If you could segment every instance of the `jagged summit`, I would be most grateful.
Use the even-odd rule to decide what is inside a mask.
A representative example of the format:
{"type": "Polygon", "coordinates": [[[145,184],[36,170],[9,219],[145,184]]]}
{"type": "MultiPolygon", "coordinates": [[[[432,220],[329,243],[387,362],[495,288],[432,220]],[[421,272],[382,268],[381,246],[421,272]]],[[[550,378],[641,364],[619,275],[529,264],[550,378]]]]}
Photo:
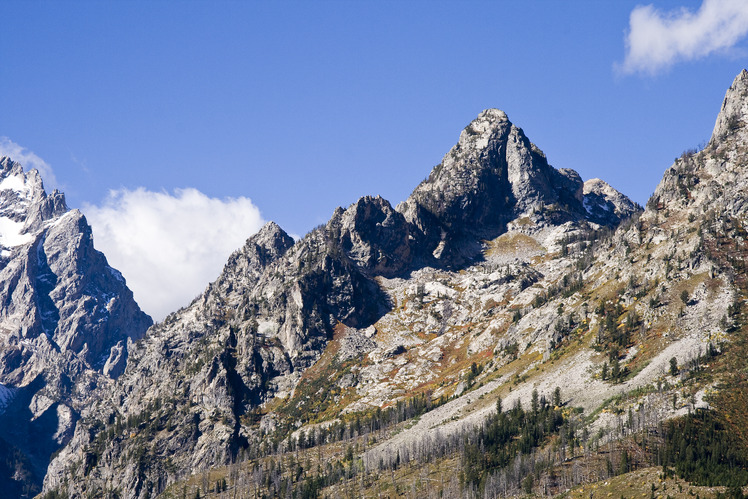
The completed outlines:
{"type": "Polygon", "coordinates": [[[293,238],[286,233],[279,225],[272,221],[269,221],[255,234],[249,238],[245,244],[244,248],[255,247],[257,252],[257,258],[259,265],[265,265],[283,255],[294,243],[293,238]]]}
{"type": "Polygon", "coordinates": [[[398,274],[410,268],[414,256],[419,250],[416,240],[411,234],[413,230],[402,214],[392,208],[391,204],[380,196],[364,196],[345,210],[341,208],[335,211],[328,225],[331,233],[335,235],[338,243],[347,256],[368,273],[390,277],[398,274]]]}
{"type": "Polygon", "coordinates": [[[261,277],[264,270],[268,265],[282,256],[290,248],[294,245],[294,240],[279,226],[274,222],[270,221],[246,241],[243,247],[233,253],[228,259],[223,271],[214,284],[219,294],[227,299],[233,305],[241,301],[242,296],[250,291],[257,283],[261,277]]]}
{"type": "Polygon", "coordinates": [[[748,142],[748,72],[744,69],[736,77],[727,91],[717,118],[711,140],[702,150],[692,149],[683,152],[665,172],[661,181],[647,204],[646,219],[655,218],[658,212],[668,210],[671,214],[678,213],[684,217],[711,216],[715,213],[738,217],[748,212],[748,201],[745,196],[748,191],[748,166],[745,155],[748,142]]]}
{"type": "MultiPolygon", "coordinates": [[[[63,193],[56,190],[50,195],[46,195],[41,177],[36,169],[25,173],[21,165],[4,156],[0,161],[0,230],[2,285],[0,293],[8,298],[0,309],[0,320],[20,321],[22,332],[32,338],[44,331],[64,349],[71,348],[79,352],[81,348],[86,352],[85,360],[100,368],[103,364],[100,360],[100,340],[90,341],[83,340],[77,327],[96,319],[96,315],[120,312],[119,306],[128,301],[137,311],[131,325],[140,331],[135,336],[141,335],[151,320],[137,308],[121,274],[108,265],[104,256],[93,248],[93,238],[90,227],[82,214],[77,210],[68,210],[63,193]],[[75,296],[88,301],[85,310],[76,310],[68,300],[75,296]],[[55,305],[55,313],[43,310],[49,298],[55,305]],[[30,281],[28,287],[20,285],[18,279],[30,281]],[[98,308],[91,300],[103,300],[98,308]],[[26,307],[30,307],[29,313],[21,313],[26,307]]],[[[129,328],[122,324],[115,327],[120,339],[127,338],[129,328]]]]}
{"type": "Polygon", "coordinates": [[[276,236],[276,235],[285,234],[285,232],[276,222],[272,221],[267,221],[257,232],[253,237],[259,238],[263,238],[263,239],[268,237],[272,238],[276,236]]]}
{"type": "Polygon", "coordinates": [[[512,125],[506,113],[500,109],[490,108],[481,112],[461,133],[458,145],[466,145],[470,143],[472,138],[477,135],[481,135],[485,137],[486,134],[490,135],[503,126],[507,126],[511,127],[512,125]]]}
{"type": "Polygon", "coordinates": [[[35,170],[25,172],[20,164],[4,156],[0,161],[0,384],[14,396],[0,408],[0,460],[16,461],[21,470],[11,477],[0,468],[0,487],[11,496],[18,489],[38,491],[51,454],[70,439],[82,409],[98,384],[109,382],[124,370],[130,344],[142,336],[153,322],[137,305],[121,274],[108,265],[105,256],[94,248],[91,228],[79,210],[68,210],[64,195],[57,191],[47,196],[40,174],[35,170]]]}
{"type": "Polygon", "coordinates": [[[748,71],[744,68],[736,77],[730,87],[726,92],[719,114],[716,121],[712,136],[712,141],[723,139],[729,135],[743,128],[748,121],[748,71]]]}
{"type": "Polygon", "coordinates": [[[68,210],[64,195],[56,190],[49,197],[45,192],[42,180],[37,170],[25,172],[20,164],[5,156],[0,159],[0,259],[9,257],[12,249],[28,242],[32,239],[34,231],[39,230],[44,223],[63,214],[68,210]]]}
{"type": "MultiPolygon", "coordinates": [[[[85,218],[78,210],[68,210],[63,194],[55,190],[50,196],[46,195],[40,175],[35,169],[25,173],[20,164],[4,156],[0,161],[0,237],[2,264],[0,272],[0,296],[4,305],[0,309],[0,320],[12,330],[17,330],[27,338],[35,338],[44,333],[63,351],[72,349],[92,368],[103,369],[114,343],[121,342],[120,351],[128,337],[139,337],[152,322],[137,306],[120,273],[109,266],[103,254],[94,249],[92,231],[85,218]],[[115,316],[111,329],[107,329],[111,313],[115,316]],[[129,326],[119,320],[132,320],[129,326]]],[[[118,366],[113,372],[123,369],[125,355],[118,366]]],[[[0,373],[6,367],[0,363],[0,373]]],[[[7,349],[0,356],[8,355],[7,349]]]]}
{"type": "MultiPolygon", "coordinates": [[[[262,434],[289,432],[330,409],[339,414],[394,402],[426,381],[438,378],[467,356],[497,346],[498,336],[509,324],[494,305],[524,293],[517,305],[526,308],[544,275],[555,275],[553,256],[572,251],[594,230],[584,204],[583,182],[574,170],[558,170],[549,165],[544,155],[501,110],[484,111],[463,130],[457,143],[404,203],[395,208],[381,196],[364,196],[346,208],[336,208],[329,221],[295,241],[271,221],[230,257],[221,274],[197,299],[150,329],[132,351],[125,371],[83,415],[86,421],[126,421],[132,415],[153,413],[155,406],[163,423],[100,441],[102,452],[89,475],[86,466],[70,468],[89,449],[98,446],[95,428],[85,424],[78,427],[70,444],[51,462],[45,482],[47,490],[63,487],[76,496],[83,492],[75,486],[90,480],[92,492],[101,480],[120,484],[128,497],[144,497],[150,486],[155,490],[176,479],[180,474],[232,461],[261,444],[262,434]],[[533,257],[549,255],[547,267],[534,269],[533,257]],[[150,448],[148,459],[135,464],[130,457],[150,448]],[[453,359],[443,358],[442,349],[460,353],[453,359]],[[440,337],[444,343],[427,343],[440,337]],[[393,380],[388,373],[400,371],[393,380]]],[[[600,187],[597,204],[615,206],[616,191],[600,187]]],[[[614,227],[621,218],[597,219],[614,227]]],[[[453,377],[441,390],[453,390],[453,377]]]]}
{"type": "Polygon", "coordinates": [[[496,109],[485,110],[461,132],[458,142],[398,209],[410,221],[429,234],[430,224],[448,232],[497,231],[518,214],[540,204],[551,204],[561,200],[581,203],[581,181],[575,173],[559,171],[549,166],[544,154],[528,140],[523,131],[511,123],[504,112],[496,109]]]}
{"type": "Polygon", "coordinates": [[[489,109],[482,112],[461,132],[458,142],[444,157],[442,161],[397,209],[419,231],[423,244],[441,262],[447,265],[468,261],[478,248],[475,242],[496,237],[505,231],[508,223],[523,216],[533,215],[537,224],[557,226],[566,222],[586,220],[612,227],[637,210],[629,200],[630,207],[624,207],[624,196],[611,188],[591,195],[596,198],[585,203],[582,180],[576,171],[569,169],[556,169],[550,165],[544,153],[526,137],[522,129],[512,124],[505,113],[497,109],[489,109]],[[619,207],[619,213],[609,215],[602,213],[608,202],[619,207]],[[599,210],[592,214],[586,207],[600,206],[599,210]],[[612,196],[619,201],[608,200],[608,196],[612,196]]]}
{"type": "MultiPolygon", "coordinates": [[[[22,199],[28,203],[33,200],[43,199],[47,197],[41,176],[36,168],[24,173],[22,165],[14,161],[8,156],[0,157],[0,190],[12,190],[18,194],[19,199],[22,199]]],[[[64,200],[64,195],[55,189],[51,196],[61,196],[64,200]]]]}

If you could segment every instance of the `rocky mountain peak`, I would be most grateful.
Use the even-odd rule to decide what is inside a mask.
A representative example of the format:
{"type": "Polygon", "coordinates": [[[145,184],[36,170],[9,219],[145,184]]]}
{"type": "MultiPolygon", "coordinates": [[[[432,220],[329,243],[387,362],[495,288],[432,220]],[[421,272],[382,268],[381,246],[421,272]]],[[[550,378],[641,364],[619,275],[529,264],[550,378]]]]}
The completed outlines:
{"type": "Polygon", "coordinates": [[[243,295],[255,286],[267,266],[281,257],[295,244],[294,240],[276,223],[271,221],[266,223],[260,230],[246,241],[245,245],[230,256],[223,271],[214,284],[217,293],[232,303],[241,301],[243,295]]]}
{"type": "Polygon", "coordinates": [[[275,221],[270,221],[265,223],[256,234],[257,238],[266,238],[273,239],[286,233],[275,221]]]}
{"type": "Polygon", "coordinates": [[[281,227],[271,220],[265,224],[257,233],[249,238],[246,245],[254,245],[263,254],[261,260],[266,263],[276,259],[284,254],[295,243],[292,237],[287,234],[281,227]]]}
{"type": "Polygon", "coordinates": [[[21,164],[13,161],[10,157],[5,156],[0,159],[0,190],[5,191],[12,191],[16,193],[18,197],[27,201],[46,197],[41,177],[37,170],[33,169],[25,173],[21,164]]]}
{"type": "Polygon", "coordinates": [[[11,174],[16,173],[19,169],[22,170],[22,168],[20,164],[13,162],[11,158],[7,156],[2,156],[0,159],[0,178],[4,178],[11,174]]]}
{"type": "Polygon", "coordinates": [[[505,112],[501,110],[492,108],[483,111],[461,132],[458,145],[463,148],[475,147],[479,150],[488,146],[488,141],[493,137],[505,133],[506,128],[513,126],[505,112]]]}
{"type": "Polygon", "coordinates": [[[79,210],[68,210],[63,193],[56,191],[47,196],[40,174],[35,170],[25,172],[20,164],[4,156],[0,161],[0,333],[0,383],[14,394],[13,400],[0,409],[0,428],[12,429],[0,432],[0,454],[8,449],[27,460],[30,471],[25,478],[8,478],[0,473],[0,487],[7,491],[20,487],[38,489],[47,466],[50,454],[70,439],[81,409],[97,386],[119,376],[124,369],[130,344],[141,337],[152,323],[151,318],[140,310],[120,273],[108,265],[105,256],[94,248],[91,228],[79,210]]]}
{"type": "Polygon", "coordinates": [[[412,260],[412,239],[409,225],[402,214],[395,210],[388,201],[379,196],[364,196],[345,210],[340,209],[336,211],[328,224],[329,231],[337,236],[338,243],[349,258],[368,273],[387,276],[393,276],[407,269],[412,260]]]}
{"type": "Polygon", "coordinates": [[[11,249],[29,241],[32,233],[40,229],[45,222],[61,215],[68,210],[64,195],[56,190],[49,196],[45,192],[42,180],[37,170],[24,171],[22,166],[8,157],[1,157],[0,162],[0,247],[0,257],[6,257],[10,255],[11,249]]]}
{"type": "Polygon", "coordinates": [[[478,248],[471,242],[494,238],[505,231],[507,223],[522,216],[552,207],[553,216],[549,223],[558,224],[587,217],[583,205],[583,182],[575,171],[568,169],[556,169],[550,166],[544,153],[528,139],[522,129],[512,124],[505,113],[497,109],[489,109],[482,112],[461,133],[458,142],[444,157],[442,161],[397,209],[420,231],[425,244],[440,261],[455,263],[464,260],[478,248]]]}
{"type": "Polygon", "coordinates": [[[68,210],[63,194],[56,190],[50,195],[46,195],[40,175],[35,169],[25,173],[20,164],[5,156],[0,161],[0,242],[2,246],[0,272],[0,294],[4,304],[0,309],[0,324],[11,333],[10,347],[0,353],[0,374],[7,376],[0,380],[23,384],[29,381],[28,374],[33,371],[22,364],[2,362],[22,345],[14,344],[12,337],[17,335],[27,338],[48,337],[61,352],[74,351],[89,368],[104,370],[115,377],[124,366],[125,354],[114,367],[111,350],[119,343],[115,353],[118,357],[129,338],[139,338],[151,323],[151,319],[137,307],[122,275],[108,265],[105,257],[94,248],[92,232],[84,216],[77,210],[68,210]]]}
{"type": "Polygon", "coordinates": [[[725,95],[722,106],[716,121],[712,136],[712,141],[722,139],[738,131],[744,129],[746,123],[748,123],[748,71],[743,69],[736,77],[725,95]]]}
{"type": "Polygon", "coordinates": [[[711,216],[716,213],[738,217],[748,212],[748,201],[745,194],[748,189],[748,167],[745,160],[745,151],[748,143],[748,72],[744,68],[736,77],[727,91],[717,118],[711,140],[702,150],[690,149],[683,152],[665,172],[661,181],[647,204],[646,217],[656,219],[656,212],[679,213],[685,218],[698,218],[705,213],[711,216]]]}
{"type": "Polygon", "coordinates": [[[600,179],[597,178],[584,181],[583,192],[584,198],[583,203],[584,207],[588,214],[588,219],[601,225],[614,226],[623,220],[630,217],[641,208],[624,195],[615,189],[606,182],[600,179]]]}

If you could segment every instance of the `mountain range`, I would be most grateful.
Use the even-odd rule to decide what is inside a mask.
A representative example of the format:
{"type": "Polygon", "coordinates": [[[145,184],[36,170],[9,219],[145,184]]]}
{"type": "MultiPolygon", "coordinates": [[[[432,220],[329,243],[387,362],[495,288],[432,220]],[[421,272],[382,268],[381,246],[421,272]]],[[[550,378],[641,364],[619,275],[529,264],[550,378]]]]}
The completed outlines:
{"type": "Polygon", "coordinates": [[[644,209],[598,178],[583,182],[576,171],[551,167],[544,153],[499,109],[486,109],[460,133],[459,140],[408,198],[395,207],[382,197],[363,197],[296,242],[276,224],[269,222],[229,258],[221,274],[194,301],[156,325],[138,308],[123,278],[93,246],[91,230],[81,212],[67,209],[62,193],[45,194],[39,175],[4,157],[0,162],[0,347],[1,451],[7,456],[0,477],[15,496],[73,497],[302,496],[485,496],[558,493],[657,465],[695,486],[741,485],[748,458],[745,297],[746,193],[748,188],[748,72],[741,72],[727,92],[710,141],[702,150],[685,151],[667,171],[644,209]],[[702,429],[721,447],[700,467],[702,429]]]}

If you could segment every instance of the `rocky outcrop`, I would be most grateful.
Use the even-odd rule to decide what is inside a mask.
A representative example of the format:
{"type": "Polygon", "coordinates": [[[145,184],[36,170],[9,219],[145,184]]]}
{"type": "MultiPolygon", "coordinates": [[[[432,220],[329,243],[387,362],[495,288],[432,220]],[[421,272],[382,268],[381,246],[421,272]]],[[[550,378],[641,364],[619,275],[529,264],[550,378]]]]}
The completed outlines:
{"type": "Polygon", "coordinates": [[[57,191],[48,196],[36,169],[25,173],[20,165],[5,157],[0,160],[0,330],[0,382],[13,392],[13,399],[0,412],[0,437],[11,447],[17,449],[31,468],[22,485],[11,476],[0,477],[0,481],[10,487],[19,486],[38,491],[51,454],[70,439],[80,412],[96,386],[118,376],[123,370],[129,343],[141,337],[153,321],[138,308],[121,274],[109,266],[104,255],[94,248],[91,228],[78,210],[68,211],[63,195],[57,191]]]}
{"type": "Polygon", "coordinates": [[[748,122],[748,72],[744,68],[736,77],[730,87],[727,91],[714,127],[711,142],[723,141],[740,130],[743,130],[748,122]]]}
{"type": "Polygon", "coordinates": [[[748,190],[748,169],[746,169],[745,153],[748,143],[748,71],[743,70],[735,79],[727,91],[715,124],[712,137],[706,146],[701,150],[694,149],[686,151],[665,171],[663,178],[646,206],[655,213],[681,214],[687,217],[689,213],[710,219],[721,216],[742,217],[748,210],[748,200],[745,194],[748,190]]]}
{"type": "Polygon", "coordinates": [[[583,188],[583,205],[587,213],[588,220],[600,225],[611,227],[615,227],[625,220],[631,217],[643,209],[633,202],[627,197],[612,187],[607,183],[599,179],[592,179],[585,182],[583,188]]]}
{"type": "Polygon", "coordinates": [[[372,197],[367,196],[360,199],[345,210],[341,208],[335,211],[328,225],[334,233],[337,242],[346,255],[360,268],[369,274],[390,277],[401,273],[411,268],[414,254],[417,250],[411,227],[402,214],[394,210],[389,202],[378,196],[372,197]]]}
{"type": "Polygon", "coordinates": [[[265,268],[284,254],[294,244],[294,240],[273,222],[269,222],[256,234],[247,240],[244,246],[230,256],[225,266],[225,270],[214,283],[216,294],[226,298],[230,304],[234,305],[240,302],[240,298],[250,292],[260,279],[265,268]]]}
{"type": "Polygon", "coordinates": [[[484,111],[462,131],[458,142],[444,157],[442,161],[397,209],[418,229],[426,253],[433,254],[436,260],[447,266],[460,265],[470,261],[481,248],[475,241],[494,238],[505,231],[507,223],[526,214],[547,211],[553,215],[547,220],[550,224],[559,225],[567,221],[585,219],[586,213],[583,207],[583,182],[575,171],[567,169],[558,170],[550,166],[543,152],[528,139],[522,130],[511,123],[504,112],[496,109],[489,109],[484,111]]]}

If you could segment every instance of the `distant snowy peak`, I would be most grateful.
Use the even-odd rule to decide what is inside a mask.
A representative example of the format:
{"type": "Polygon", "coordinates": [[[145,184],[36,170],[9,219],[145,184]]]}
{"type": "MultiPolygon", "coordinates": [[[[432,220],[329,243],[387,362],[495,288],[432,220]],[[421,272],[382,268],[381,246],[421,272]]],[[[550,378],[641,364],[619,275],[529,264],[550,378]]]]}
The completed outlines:
{"type": "Polygon", "coordinates": [[[67,211],[64,195],[56,190],[49,197],[44,190],[42,179],[36,169],[25,173],[22,165],[13,161],[8,157],[1,157],[0,162],[0,257],[9,257],[13,248],[32,242],[34,238],[34,233],[41,229],[45,223],[63,214],[67,211]]]}
{"type": "MultiPolygon", "coordinates": [[[[91,368],[101,370],[107,360],[120,359],[116,366],[110,365],[107,373],[115,376],[123,370],[125,356],[118,354],[130,338],[138,339],[153,322],[136,306],[121,274],[110,267],[104,256],[94,248],[91,229],[83,215],[77,210],[68,210],[63,193],[56,191],[47,196],[40,175],[35,169],[25,173],[20,164],[4,156],[0,161],[0,304],[0,326],[23,338],[48,337],[61,352],[73,351],[91,368]]],[[[11,365],[3,362],[4,354],[13,348],[0,349],[0,376],[14,370],[11,365]]]]}
{"type": "Polygon", "coordinates": [[[35,194],[39,196],[39,189],[41,185],[41,181],[35,171],[28,174],[24,173],[20,164],[14,162],[7,157],[3,157],[0,161],[0,255],[4,257],[10,256],[11,248],[29,243],[33,240],[33,235],[28,233],[26,225],[28,220],[28,213],[35,194]]]}
{"type": "Polygon", "coordinates": [[[45,195],[41,178],[36,170],[32,170],[26,174],[23,170],[22,165],[13,161],[8,157],[2,157],[0,160],[0,208],[4,212],[11,208],[15,214],[14,218],[23,218],[25,208],[29,206],[35,198],[43,198],[45,195]]]}
{"type": "Polygon", "coordinates": [[[6,156],[0,159],[0,442],[11,444],[32,465],[33,473],[30,477],[0,476],[0,489],[7,491],[10,482],[23,482],[23,487],[39,488],[51,454],[72,437],[81,410],[85,407],[97,386],[119,376],[124,371],[130,345],[144,335],[152,320],[139,309],[121,274],[109,266],[104,255],[94,248],[92,232],[84,216],[77,210],[68,210],[63,193],[55,191],[48,195],[36,169],[25,173],[22,166],[6,156]]]}

